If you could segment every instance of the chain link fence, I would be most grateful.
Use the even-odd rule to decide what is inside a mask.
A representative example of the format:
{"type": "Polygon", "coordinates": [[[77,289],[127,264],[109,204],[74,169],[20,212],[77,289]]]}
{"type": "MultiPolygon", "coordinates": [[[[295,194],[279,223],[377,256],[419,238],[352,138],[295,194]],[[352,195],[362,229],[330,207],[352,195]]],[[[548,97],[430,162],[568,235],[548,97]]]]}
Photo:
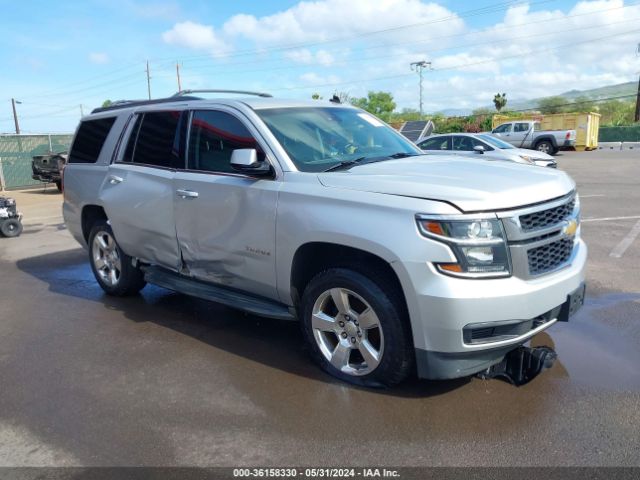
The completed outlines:
{"type": "Polygon", "coordinates": [[[598,140],[601,142],[640,142],[640,124],[635,126],[624,126],[604,127],[600,127],[598,140]]]}
{"type": "Polygon", "coordinates": [[[72,140],[73,134],[44,134],[42,135],[0,135],[0,190],[13,189],[41,184],[40,181],[32,179],[32,156],[43,155],[50,153],[58,153],[68,151],[72,140]]]}

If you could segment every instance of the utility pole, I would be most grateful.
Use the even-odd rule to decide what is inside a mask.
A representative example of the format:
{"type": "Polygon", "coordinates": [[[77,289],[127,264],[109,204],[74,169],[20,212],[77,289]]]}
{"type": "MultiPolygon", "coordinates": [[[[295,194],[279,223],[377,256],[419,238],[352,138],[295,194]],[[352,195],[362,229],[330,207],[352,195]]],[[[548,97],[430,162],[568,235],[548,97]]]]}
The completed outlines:
{"type": "Polygon", "coordinates": [[[419,81],[419,85],[420,99],[419,104],[420,118],[423,114],[423,75],[422,73],[425,68],[432,69],[430,61],[421,60],[423,61],[414,62],[410,63],[411,70],[418,72],[420,80],[419,81]]]}
{"type": "Polygon", "coordinates": [[[21,102],[17,101],[13,98],[11,99],[15,128],[16,134],[20,135],[20,130],[16,109],[16,103],[21,105],[21,102]]]}
{"type": "Polygon", "coordinates": [[[81,119],[84,115],[83,110],[83,106],[81,103],[79,106],[80,109],[81,119]]]}
{"type": "Polygon", "coordinates": [[[640,75],[639,77],[638,84],[638,88],[636,102],[636,107],[635,111],[634,122],[640,122],[640,75]]]}
{"type": "MultiPolygon", "coordinates": [[[[634,118],[634,122],[640,122],[640,76],[639,74],[638,87],[636,102],[636,106],[634,118]]],[[[636,53],[640,58],[640,42],[637,47],[636,53]]]]}
{"type": "Polygon", "coordinates": [[[176,71],[177,77],[178,91],[180,91],[182,90],[181,85],[180,71],[178,62],[176,62],[176,71]]]}
{"type": "Polygon", "coordinates": [[[147,59],[146,64],[146,74],[147,78],[148,94],[148,99],[151,100],[151,96],[150,81],[151,77],[150,76],[149,66],[149,62],[147,59]]]}

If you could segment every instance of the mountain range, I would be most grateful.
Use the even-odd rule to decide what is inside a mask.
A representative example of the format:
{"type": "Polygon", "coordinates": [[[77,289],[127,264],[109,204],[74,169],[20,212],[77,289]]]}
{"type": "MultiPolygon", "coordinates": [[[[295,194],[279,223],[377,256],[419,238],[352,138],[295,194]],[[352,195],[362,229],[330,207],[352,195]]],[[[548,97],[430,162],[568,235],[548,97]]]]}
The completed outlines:
{"type": "MultiPolygon", "coordinates": [[[[575,89],[557,95],[566,98],[569,102],[579,97],[586,97],[592,100],[596,100],[627,95],[635,95],[637,92],[638,84],[635,82],[628,82],[619,84],[600,87],[592,89],[582,90],[575,89]]],[[[510,110],[522,110],[536,108],[539,102],[542,98],[508,100],[507,107],[510,110]]],[[[443,110],[439,112],[446,116],[459,116],[470,115],[474,109],[457,109],[453,108],[443,110]]],[[[494,105],[484,105],[482,107],[494,110],[494,105]]]]}

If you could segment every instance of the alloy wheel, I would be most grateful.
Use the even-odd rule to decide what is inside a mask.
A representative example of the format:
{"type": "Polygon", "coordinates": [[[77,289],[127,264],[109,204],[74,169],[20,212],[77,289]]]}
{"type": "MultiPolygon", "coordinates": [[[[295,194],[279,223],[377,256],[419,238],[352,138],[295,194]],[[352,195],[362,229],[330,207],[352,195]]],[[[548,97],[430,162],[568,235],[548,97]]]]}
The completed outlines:
{"type": "Polygon", "coordinates": [[[357,376],[365,375],[370,373],[377,368],[382,358],[384,347],[384,337],[378,316],[369,303],[353,291],[343,288],[333,288],[320,294],[313,307],[311,320],[314,339],[317,345],[324,356],[336,369],[346,374],[357,376]]]}
{"type": "Polygon", "coordinates": [[[94,237],[92,248],[92,256],[95,269],[101,280],[106,284],[112,287],[116,286],[120,280],[122,272],[122,266],[120,257],[115,240],[109,232],[101,230],[94,237]]]}

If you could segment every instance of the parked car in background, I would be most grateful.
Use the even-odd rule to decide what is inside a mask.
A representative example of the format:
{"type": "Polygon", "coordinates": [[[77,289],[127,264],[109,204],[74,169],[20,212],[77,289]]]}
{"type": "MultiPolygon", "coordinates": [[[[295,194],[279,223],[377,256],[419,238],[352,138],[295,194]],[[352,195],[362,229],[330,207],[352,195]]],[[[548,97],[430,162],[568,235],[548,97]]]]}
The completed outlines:
{"type": "Polygon", "coordinates": [[[62,191],[62,171],[67,162],[68,157],[67,152],[61,152],[50,154],[33,156],[32,165],[32,169],[33,173],[32,178],[46,183],[54,183],[57,187],[59,191],[62,191]]]}
{"type": "Polygon", "coordinates": [[[553,157],[540,151],[517,148],[510,144],[488,134],[455,133],[451,134],[442,134],[434,135],[418,141],[417,145],[425,152],[436,152],[440,154],[453,154],[471,156],[486,160],[503,160],[526,164],[555,168],[558,167],[553,157]]]}
{"type": "Polygon", "coordinates": [[[491,131],[491,135],[499,138],[519,148],[524,148],[537,150],[552,155],[556,153],[562,148],[570,148],[575,146],[576,138],[576,130],[555,130],[549,131],[541,130],[540,123],[533,121],[515,121],[501,124],[491,131]]]}

